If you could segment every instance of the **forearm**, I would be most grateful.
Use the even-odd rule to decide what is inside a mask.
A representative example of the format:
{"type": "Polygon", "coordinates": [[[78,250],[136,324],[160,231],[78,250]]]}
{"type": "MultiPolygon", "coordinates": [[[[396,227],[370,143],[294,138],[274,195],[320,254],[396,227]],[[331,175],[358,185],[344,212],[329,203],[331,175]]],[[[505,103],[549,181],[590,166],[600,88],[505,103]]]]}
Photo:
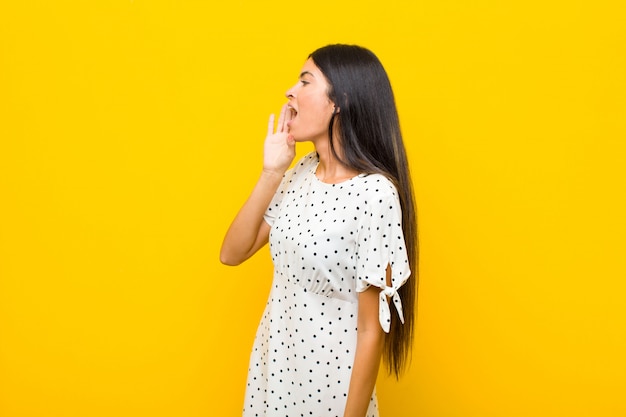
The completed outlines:
{"type": "Polygon", "coordinates": [[[263,171],[250,196],[233,221],[225,236],[220,253],[221,262],[228,265],[236,265],[246,260],[268,241],[269,227],[264,221],[263,216],[292,160],[295,156],[295,140],[288,133],[288,123],[291,119],[292,115],[286,104],[282,107],[276,130],[274,132],[274,114],[270,115],[267,134],[264,145],[263,171]]]}
{"type": "Polygon", "coordinates": [[[383,350],[385,334],[380,326],[378,316],[378,298],[379,288],[371,287],[365,291],[359,294],[359,311],[356,349],[349,388],[344,417],[365,417],[375,385],[383,350]]]}
{"type": "Polygon", "coordinates": [[[244,261],[248,258],[266,242],[267,236],[259,232],[264,221],[263,217],[265,212],[271,201],[273,196],[281,182],[282,175],[278,173],[263,171],[252,192],[236,216],[229,228],[224,238],[221,249],[220,256],[221,262],[230,265],[236,265],[244,261]]]}
{"type": "Polygon", "coordinates": [[[365,417],[375,385],[378,373],[383,344],[383,334],[370,334],[359,337],[359,341],[357,347],[357,353],[355,357],[345,411],[343,417],[365,417]]]}

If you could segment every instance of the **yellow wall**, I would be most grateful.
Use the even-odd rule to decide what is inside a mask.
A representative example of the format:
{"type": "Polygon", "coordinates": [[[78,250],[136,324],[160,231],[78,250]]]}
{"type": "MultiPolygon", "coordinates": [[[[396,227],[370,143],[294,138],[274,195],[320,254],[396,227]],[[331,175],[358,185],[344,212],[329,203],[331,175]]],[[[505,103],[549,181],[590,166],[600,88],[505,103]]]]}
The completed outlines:
{"type": "Polygon", "coordinates": [[[237,269],[220,266],[217,255],[223,233],[257,177],[268,113],[278,110],[309,51],[331,42],[360,43],[377,52],[393,81],[413,169],[420,213],[422,264],[418,334],[412,369],[399,383],[381,376],[379,391],[385,417],[626,416],[626,260],[626,14],[619,2],[445,0],[412,2],[371,0],[363,1],[108,1],[3,2],[0,6],[0,417],[170,416],[237,416],[240,411],[249,351],[272,275],[267,251],[237,269]]]}

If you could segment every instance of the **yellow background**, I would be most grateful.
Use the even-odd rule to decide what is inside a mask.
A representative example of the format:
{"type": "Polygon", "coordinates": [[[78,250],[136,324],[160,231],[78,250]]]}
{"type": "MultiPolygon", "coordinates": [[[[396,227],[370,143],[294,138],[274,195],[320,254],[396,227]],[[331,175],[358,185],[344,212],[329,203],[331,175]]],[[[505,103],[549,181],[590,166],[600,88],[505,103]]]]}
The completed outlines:
{"type": "Polygon", "coordinates": [[[357,43],[373,49],[385,64],[394,86],[413,171],[419,209],[422,253],[418,332],[411,370],[399,383],[382,375],[378,387],[384,417],[626,416],[626,196],[626,14],[622,2],[450,0],[406,2],[395,0],[287,2],[225,1],[84,1],[3,1],[0,6],[0,417],[168,416],[239,416],[249,352],[271,280],[271,265],[266,249],[242,267],[228,268],[218,263],[218,250],[226,227],[258,177],[267,115],[278,110],[309,52],[330,42],[357,43]]]}

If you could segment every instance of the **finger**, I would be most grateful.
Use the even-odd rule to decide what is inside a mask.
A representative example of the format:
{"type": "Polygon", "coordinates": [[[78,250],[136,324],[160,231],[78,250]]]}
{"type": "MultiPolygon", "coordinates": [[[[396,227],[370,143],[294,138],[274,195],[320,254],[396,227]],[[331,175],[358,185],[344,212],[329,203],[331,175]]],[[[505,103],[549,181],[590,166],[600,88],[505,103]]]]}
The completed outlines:
{"type": "Polygon", "coordinates": [[[272,135],[274,132],[274,122],[275,116],[274,114],[270,114],[269,118],[267,136],[268,136],[272,135]]]}
{"type": "Polygon", "coordinates": [[[288,130],[289,126],[288,127],[288,122],[292,120],[294,116],[294,113],[292,108],[287,105],[286,113],[285,118],[285,122],[284,122],[286,130],[288,130]]]}
{"type": "Polygon", "coordinates": [[[283,132],[284,130],[285,119],[287,108],[287,104],[284,104],[281,109],[280,115],[278,120],[277,131],[278,132],[283,132]]]}

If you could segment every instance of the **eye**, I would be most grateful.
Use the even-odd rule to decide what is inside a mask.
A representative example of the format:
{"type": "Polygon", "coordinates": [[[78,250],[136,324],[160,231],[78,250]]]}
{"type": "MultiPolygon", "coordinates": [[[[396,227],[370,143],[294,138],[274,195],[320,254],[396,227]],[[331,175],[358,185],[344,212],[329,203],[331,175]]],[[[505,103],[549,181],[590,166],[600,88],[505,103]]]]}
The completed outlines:
{"type": "Polygon", "coordinates": [[[303,86],[310,84],[311,83],[305,80],[301,79],[300,81],[303,86]]]}

